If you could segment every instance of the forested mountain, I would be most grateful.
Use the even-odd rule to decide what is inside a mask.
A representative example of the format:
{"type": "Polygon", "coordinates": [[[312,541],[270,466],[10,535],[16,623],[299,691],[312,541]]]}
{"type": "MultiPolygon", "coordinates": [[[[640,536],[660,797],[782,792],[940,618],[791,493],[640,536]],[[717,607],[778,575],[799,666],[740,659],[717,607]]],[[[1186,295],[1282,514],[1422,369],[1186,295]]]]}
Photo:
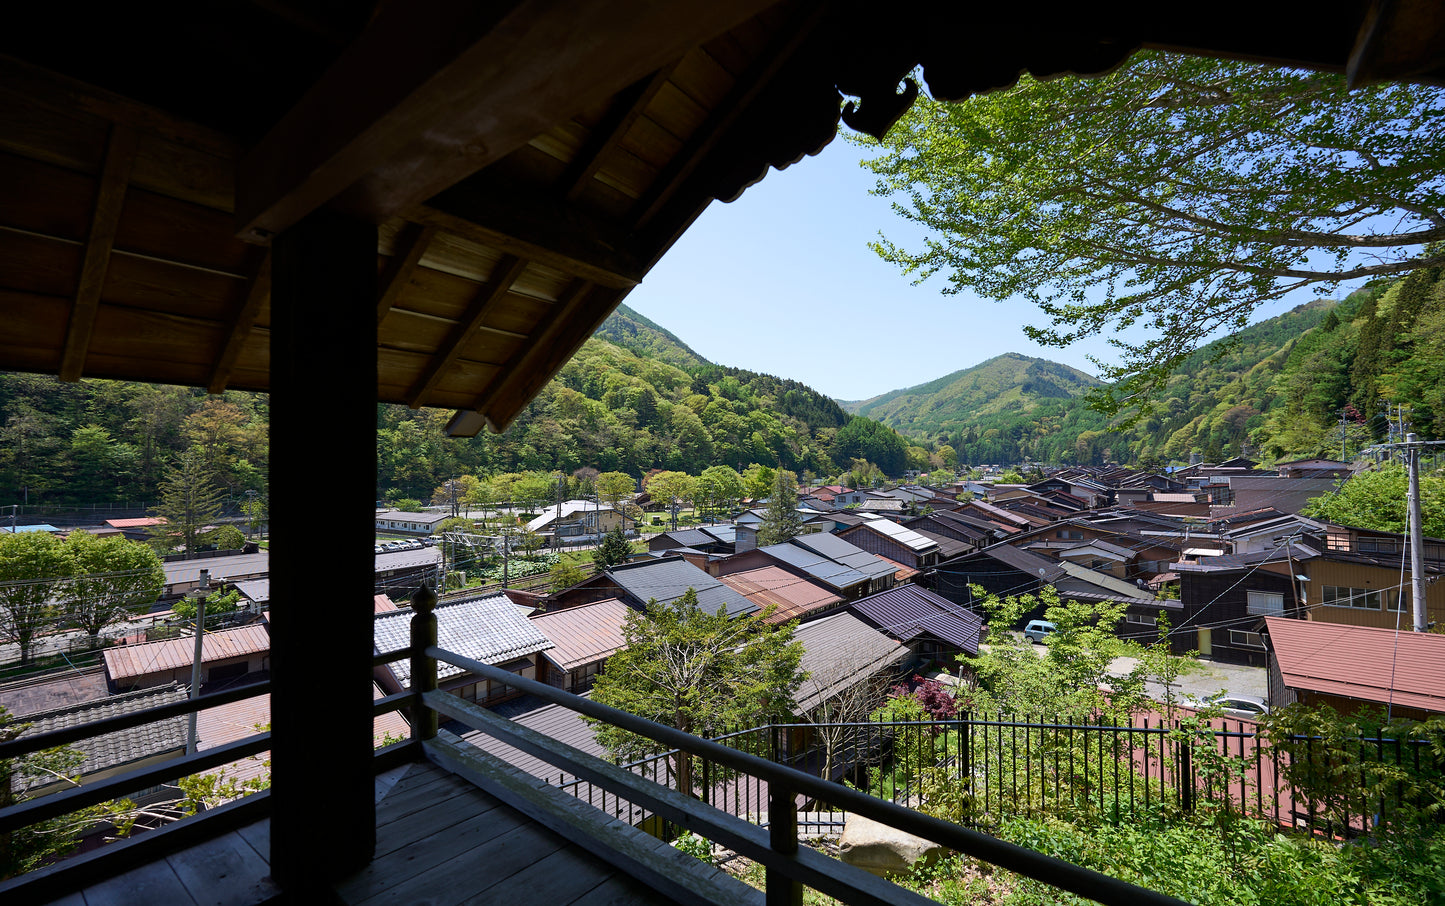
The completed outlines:
{"type": "Polygon", "coordinates": [[[594,333],[595,337],[606,340],[648,358],[654,358],[689,371],[711,363],[697,354],[674,334],[623,304],[619,306],[594,333]]]}
{"type": "MultiPolygon", "coordinates": [[[[1150,463],[1245,454],[1268,458],[1347,455],[1386,437],[1385,407],[1402,407],[1411,428],[1427,440],[1445,436],[1445,284],[1440,269],[1425,269],[1357,291],[1340,303],[1317,300],[1196,352],[1169,382],[1162,398],[1133,424],[1112,423],[1086,403],[1087,376],[1061,365],[1009,354],[927,384],[849,405],[864,415],[850,415],[834,401],[795,381],[708,363],[662,328],[621,308],[503,434],[453,441],[442,434],[450,412],[378,406],[379,490],[425,499],[445,480],[456,476],[591,468],[641,475],[656,468],[698,473],[710,466],[780,466],[801,473],[834,477],[866,462],[888,476],[954,463],[1150,463]],[[910,440],[874,418],[904,426],[910,440]]],[[[199,390],[90,380],[67,384],[41,376],[0,373],[0,503],[82,505],[152,500],[169,464],[183,451],[196,446],[232,501],[265,491],[268,410],[265,396],[234,392],[211,398],[199,390]]],[[[319,436],[303,441],[316,447],[319,485],[324,483],[326,457],[347,455],[319,436]]]]}
{"type": "MultiPolygon", "coordinates": [[[[892,430],[845,413],[833,400],[796,381],[708,363],[670,333],[626,308],[619,308],[502,435],[483,434],[470,440],[446,439],[442,430],[451,412],[378,405],[378,492],[425,499],[450,477],[508,472],[595,469],[640,475],[657,468],[697,474],[714,464],[742,469],[753,463],[817,475],[835,475],[860,458],[895,476],[908,467],[906,442],[892,430]]],[[[239,500],[248,491],[264,492],[267,433],[266,397],[232,392],[213,398],[198,390],[97,381],[67,384],[40,375],[0,374],[0,502],[66,505],[153,501],[168,463],[190,446],[201,446],[226,495],[239,500]]],[[[314,438],[320,476],[327,454],[324,437],[314,438]]]]}
{"type": "Polygon", "coordinates": [[[999,413],[1030,414],[1042,400],[1072,399],[1101,384],[1097,379],[1079,370],[1054,362],[1007,352],[970,368],[958,371],[922,385],[889,392],[871,399],[843,404],[848,411],[881,421],[907,435],[922,437],[950,434],[967,425],[999,413]]]}

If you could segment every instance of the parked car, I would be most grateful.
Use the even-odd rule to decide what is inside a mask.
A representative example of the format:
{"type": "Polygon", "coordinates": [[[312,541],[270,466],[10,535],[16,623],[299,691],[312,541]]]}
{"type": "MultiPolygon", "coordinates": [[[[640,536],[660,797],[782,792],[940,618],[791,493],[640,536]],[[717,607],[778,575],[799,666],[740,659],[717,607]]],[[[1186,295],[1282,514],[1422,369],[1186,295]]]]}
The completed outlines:
{"type": "Polygon", "coordinates": [[[1206,705],[1219,707],[1225,716],[1237,718],[1256,719],[1268,714],[1270,710],[1267,704],[1262,700],[1251,696],[1235,695],[1227,693],[1215,696],[1207,700],[1206,705]]]}
{"type": "Polygon", "coordinates": [[[1051,622],[1043,620],[1032,620],[1026,626],[1022,633],[1032,642],[1041,643],[1051,634],[1057,630],[1056,625],[1051,622]]]}

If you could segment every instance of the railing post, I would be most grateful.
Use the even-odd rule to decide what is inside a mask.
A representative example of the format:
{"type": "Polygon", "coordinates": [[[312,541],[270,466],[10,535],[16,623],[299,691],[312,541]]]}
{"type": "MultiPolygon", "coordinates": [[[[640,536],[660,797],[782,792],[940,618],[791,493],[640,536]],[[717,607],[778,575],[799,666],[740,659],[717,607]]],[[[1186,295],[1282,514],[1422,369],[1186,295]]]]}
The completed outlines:
{"type": "MultiPolygon", "coordinates": [[[[436,738],[439,723],[438,713],[423,703],[422,696],[438,689],[438,671],[436,659],[425,654],[427,649],[438,645],[438,621],[434,611],[438,600],[435,592],[424,583],[412,596],[411,601],[414,613],[411,623],[411,685],[415,703],[412,708],[413,740],[418,743],[436,738]]],[[[419,745],[416,754],[417,761],[422,759],[419,745]]]]}
{"type": "MultiPolygon", "coordinates": [[[[775,853],[790,857],[796,856],[799,847],[798,838],[798,819],[794,791],[774,783],[768,783],[768,802],[770,846],[775,853]]],[[[766,872],[765,899],[767,906],[801,906],[803,893],[802,884],[786,876],[782,871],[769,867],[766,872]]]]}

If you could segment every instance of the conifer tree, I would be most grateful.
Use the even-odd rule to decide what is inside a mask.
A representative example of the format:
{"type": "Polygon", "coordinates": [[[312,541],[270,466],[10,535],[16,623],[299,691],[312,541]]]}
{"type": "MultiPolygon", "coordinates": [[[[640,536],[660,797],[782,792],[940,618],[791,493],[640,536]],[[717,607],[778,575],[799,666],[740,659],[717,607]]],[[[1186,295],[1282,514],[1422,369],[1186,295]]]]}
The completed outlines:
{"type": "Polygon", "coordinates": [[[187,552],[196,551],[207,528],[219,517],[222,507],[222,492],[200,449],[193,446],[182,453],[168,471],[160,486],[160,502],[154,509],[155,515],[166,520],[166,524],[153,527],[152,532],[157,547],[169,550],[179,545],[187,552]]]}
{"type": "Polygon", "coordinates": [[[758,545],[762,547],[784,542],[803,533],[802,519],[797,509],[797,488],[793,473],[779,469],[775,477],[772,494],[758,531],[758,545]]]}

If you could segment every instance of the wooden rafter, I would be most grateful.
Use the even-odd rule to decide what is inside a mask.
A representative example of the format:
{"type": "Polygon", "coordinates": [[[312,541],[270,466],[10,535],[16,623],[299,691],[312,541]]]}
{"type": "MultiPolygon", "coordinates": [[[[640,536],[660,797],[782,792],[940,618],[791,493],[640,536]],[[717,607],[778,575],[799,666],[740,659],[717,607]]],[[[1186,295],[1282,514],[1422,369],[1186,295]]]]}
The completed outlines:
{"type": "Polygon", "coordinates": [[[400,296],[437,232],[436,225],[408,224],[397,238],[394,253],[380,279],[377,308],[377,322],[379,326],[400,296]]]}
{"type": "Polygon", "coordinates": [[[408,398],[408,406],[418,409],[458,357],[468,340],[476,333],[482,322],[507,293],[526,267],[528,261],[514,256],[506,256],[498,262],[487,282],[481,287],[428,366],[425,373],[412,388],[408,398]]]}
{"type": "Polygon", "coordinates": [[[704,3],[657,3],[646,0],[527,0],[506,4],[478,4],[461,0],[414,0],[383,5],[362,34],[239,164],[236,199],[238,236],[253,241],[266,241],[309,212],[334,200],[344,209],[378,223],[409,210],[563,121],[766,8],[776,0],[733,0],[704,3]]]}
{"type": "Polygon", "coordinates": [[[90,227],[85,247],[79,283],[71,314],[59,375],[63,381],[77,381],[81,376],[93,332],[101,295],[124,203],[124,198],[137,147],[137,134],[130,126],[118,123],[112,126],[107,146],[90,227]]]}
{"type": "Polygon", "coordinates": [[[504,431],[521,408],[576,351],[591,334],[596,325],[590,319],[579,317],[584,311],[596,313],[599,321],[612,311],[626,294],[626,290],[596,286],[589,282],[579,280],[571,286],[538,333],[536,342],[509,361],[474,404],[472,409],[482,414],[494,432],[504,431]]]}
{"type": "Polygon", "coordinates": [[[786,64],[793,54],[811,35],[823,17],[823,7],[808,12],[796,28],[781,28],[767,46],[737,80],[723,102],[714,107],[707,119],[678,154],[674,155],[668,165],[634,207],[634,223],[638,229],[643,228],[663,210],[709,153],[726,135],[730,126],[745,112],[749,104],[765,89],[769,82],[786,64]]]}
{"type": "Polygon", "coordinates": [[[525,193],[525,189],[481,173],[408,213],[408,219],[427,223],[486,246],[612,287],[629,288],[640,281],[645,271],[629,230],[622,225],[554,198],[539,198],[525,193]]]}
{"type": "Polygon", "coordinates": [[[564,197],[569,201],[575,201],[584,191],[601,166],[606,154],[631,128],[659,91],[668,81],[677,67],[676,62],[660,70],[649,78],[636,82],[618,95],[604,119],[593,131],[587,142],[559,181],[564,197]]]}
{"type": "Polygon", "coordinates": [[[271,254],[267,250],[248,284],[245,297],[228,326],[225,344],[215,363],[207,389],[210,394],[218,394],[224,391],[236,364],[262,307],[269,298],[271,289],[271,254]]]}

